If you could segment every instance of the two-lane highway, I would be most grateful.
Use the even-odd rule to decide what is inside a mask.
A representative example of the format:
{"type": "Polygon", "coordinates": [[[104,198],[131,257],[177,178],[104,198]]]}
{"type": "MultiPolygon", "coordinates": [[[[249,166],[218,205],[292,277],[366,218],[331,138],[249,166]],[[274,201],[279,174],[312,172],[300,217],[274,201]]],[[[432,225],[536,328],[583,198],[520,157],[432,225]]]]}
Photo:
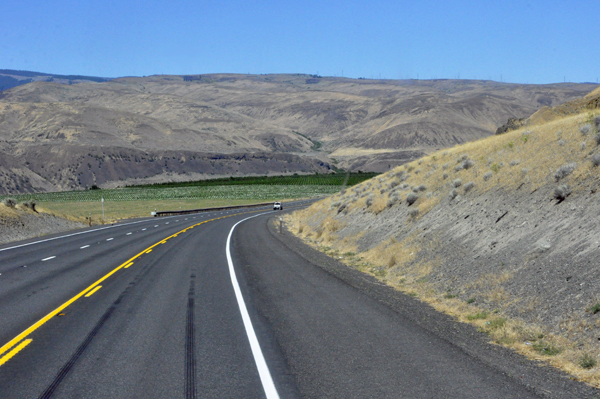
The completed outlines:
{"type": "MultiPolygon", "coordinates": [[[[411,318],[434,317],[413,299],[391,292],[396,303],[378,295],[382,285],[338,264],[329,269],[330,260],[275,229],[272,208],[235,210],[140,220],[0,247],[0,398],[368,398],[543,398],[542,386],[556,398],[591,397],[591,389],[499,351],[497,360],[464,349],[444,335],[415,322],[411,318]]],[[[473,335],[473,346],[488,351],[493,347],[473,335]]],[[[453,321],[433,325],[456,329],[453,321]]]]}

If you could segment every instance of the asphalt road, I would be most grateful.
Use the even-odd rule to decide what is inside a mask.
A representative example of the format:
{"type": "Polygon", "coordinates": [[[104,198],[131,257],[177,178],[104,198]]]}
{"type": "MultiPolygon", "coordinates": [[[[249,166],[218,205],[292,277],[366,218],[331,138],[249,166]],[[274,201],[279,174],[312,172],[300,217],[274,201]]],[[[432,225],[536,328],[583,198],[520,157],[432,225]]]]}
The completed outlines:
{"type": "Polygon", "coordinates": [[[148,219],[78,232],[67,237],[49,237],[0,247],[0,398],[461,398],[591,398],[597,391],[486,343],[482,335],[439,314],[414,299],[406,297],[310,249],[286,233],[277,233],[275,213],[266,209],[243,209],[232,211],[148,219]]]}

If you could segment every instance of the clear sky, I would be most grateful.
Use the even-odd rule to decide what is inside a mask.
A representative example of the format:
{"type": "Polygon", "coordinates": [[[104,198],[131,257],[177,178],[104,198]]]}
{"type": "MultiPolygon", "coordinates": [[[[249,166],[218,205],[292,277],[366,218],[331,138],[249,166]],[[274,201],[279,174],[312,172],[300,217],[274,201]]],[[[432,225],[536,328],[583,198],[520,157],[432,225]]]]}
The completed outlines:
{"type": "Polygon", "coordinates": [[[376,1],[346,0],[342,1],[282,0],[256,1],[250,0],[192,1],[170,0],[6,0],[0,2],[0,69],[15,69],[62,74],[73,74],[109,77],[163,74],[244,73],[304,73],[331,76],[401,79],[459,78],[464,79],[489,79],[523,83],[596,82],[600,75],[600,0],[470,1],[466,0],[376,1]]]}

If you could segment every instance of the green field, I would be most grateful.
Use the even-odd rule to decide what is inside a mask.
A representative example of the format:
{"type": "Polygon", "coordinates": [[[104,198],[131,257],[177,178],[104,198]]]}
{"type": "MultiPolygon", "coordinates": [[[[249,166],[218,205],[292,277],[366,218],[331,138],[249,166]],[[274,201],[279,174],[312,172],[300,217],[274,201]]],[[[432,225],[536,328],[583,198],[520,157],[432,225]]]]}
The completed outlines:
{"type": "MultiPolygon", "coordinates": [[[[344,174],[293,176],[256,177],[217,179],[189,182],[160,184],[130,187],[115,189],[99,189],[44,193],[35,193],[10,196],[19,202],[34,200],[39,203],[50,202],[93,202],[102,200],[107,201],[145,201],[168,200],[236,200],[265,201],[325,196],[332,194],[340,190],[347,178],[347,187],[373,177],[374,173],[357,173],[348,175],[344,174]]],[[[0,199],[8,197],[3,195],[0,199]]]]}
{"type": "Polygon", "coordinates": [[[230,178],[178,183],[171,183],[129,187],[117,189],[97,189],[44,193],[35,193],[6,196],[0,196],[0,200],[10,197],[20,203],[34,199],[39,210],[82,221],[91,215],[94,222],[102,223],[106,221],[135,217],[149,216],[151,211],[160,210],[194,209],[249,204],[279,200],[283,201],[295,199],[320,197],[333,194],[341,190],[345,185],[350,186],[371,178],[377,174],[371,173],[358,173],[354,174],[344,174],[230,178]],[[104,220],[102,220],[102,204],[104,208],[104,220]]]}

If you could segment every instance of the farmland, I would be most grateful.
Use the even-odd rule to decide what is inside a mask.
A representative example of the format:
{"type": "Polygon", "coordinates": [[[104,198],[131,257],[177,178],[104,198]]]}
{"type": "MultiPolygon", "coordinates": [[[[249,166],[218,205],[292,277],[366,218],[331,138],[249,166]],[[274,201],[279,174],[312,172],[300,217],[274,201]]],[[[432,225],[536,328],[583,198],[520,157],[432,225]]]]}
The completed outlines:
{"type": "Polygon", "coordinates": [[[268,201],[318,197],[330,195],[339,191],[345,186],[351,186],[373,177],[372,172],[351,174],[309,175],[301,176],[237,177],[186,182],[127,187],[116,189],[94,189],[59,192],[22,194],[17,196],[9,196],[19,203],[31,200],[36,201],[38,210],[84,222],[90,215],[94,221],[102,222],[119,219],[147,216],[154,210],[196,209],[201,208],[251,204],[268,201]]]}
{"type": "Polygon", "coordinates": [[[341,189],[347,179],[347,185],[353,185],[373,177],[371,173],[292,176],[257,177],[218,179],[190,182],[137,186],[115,189],[97,189],[44,193],[32,193],[13,196],[18,202],[33,200],[40,203],[50,202],[86,202],[109,201],[149,201],[172,200],[245,200],[252,201],[317,197],[333,194],[341,189]]]}

